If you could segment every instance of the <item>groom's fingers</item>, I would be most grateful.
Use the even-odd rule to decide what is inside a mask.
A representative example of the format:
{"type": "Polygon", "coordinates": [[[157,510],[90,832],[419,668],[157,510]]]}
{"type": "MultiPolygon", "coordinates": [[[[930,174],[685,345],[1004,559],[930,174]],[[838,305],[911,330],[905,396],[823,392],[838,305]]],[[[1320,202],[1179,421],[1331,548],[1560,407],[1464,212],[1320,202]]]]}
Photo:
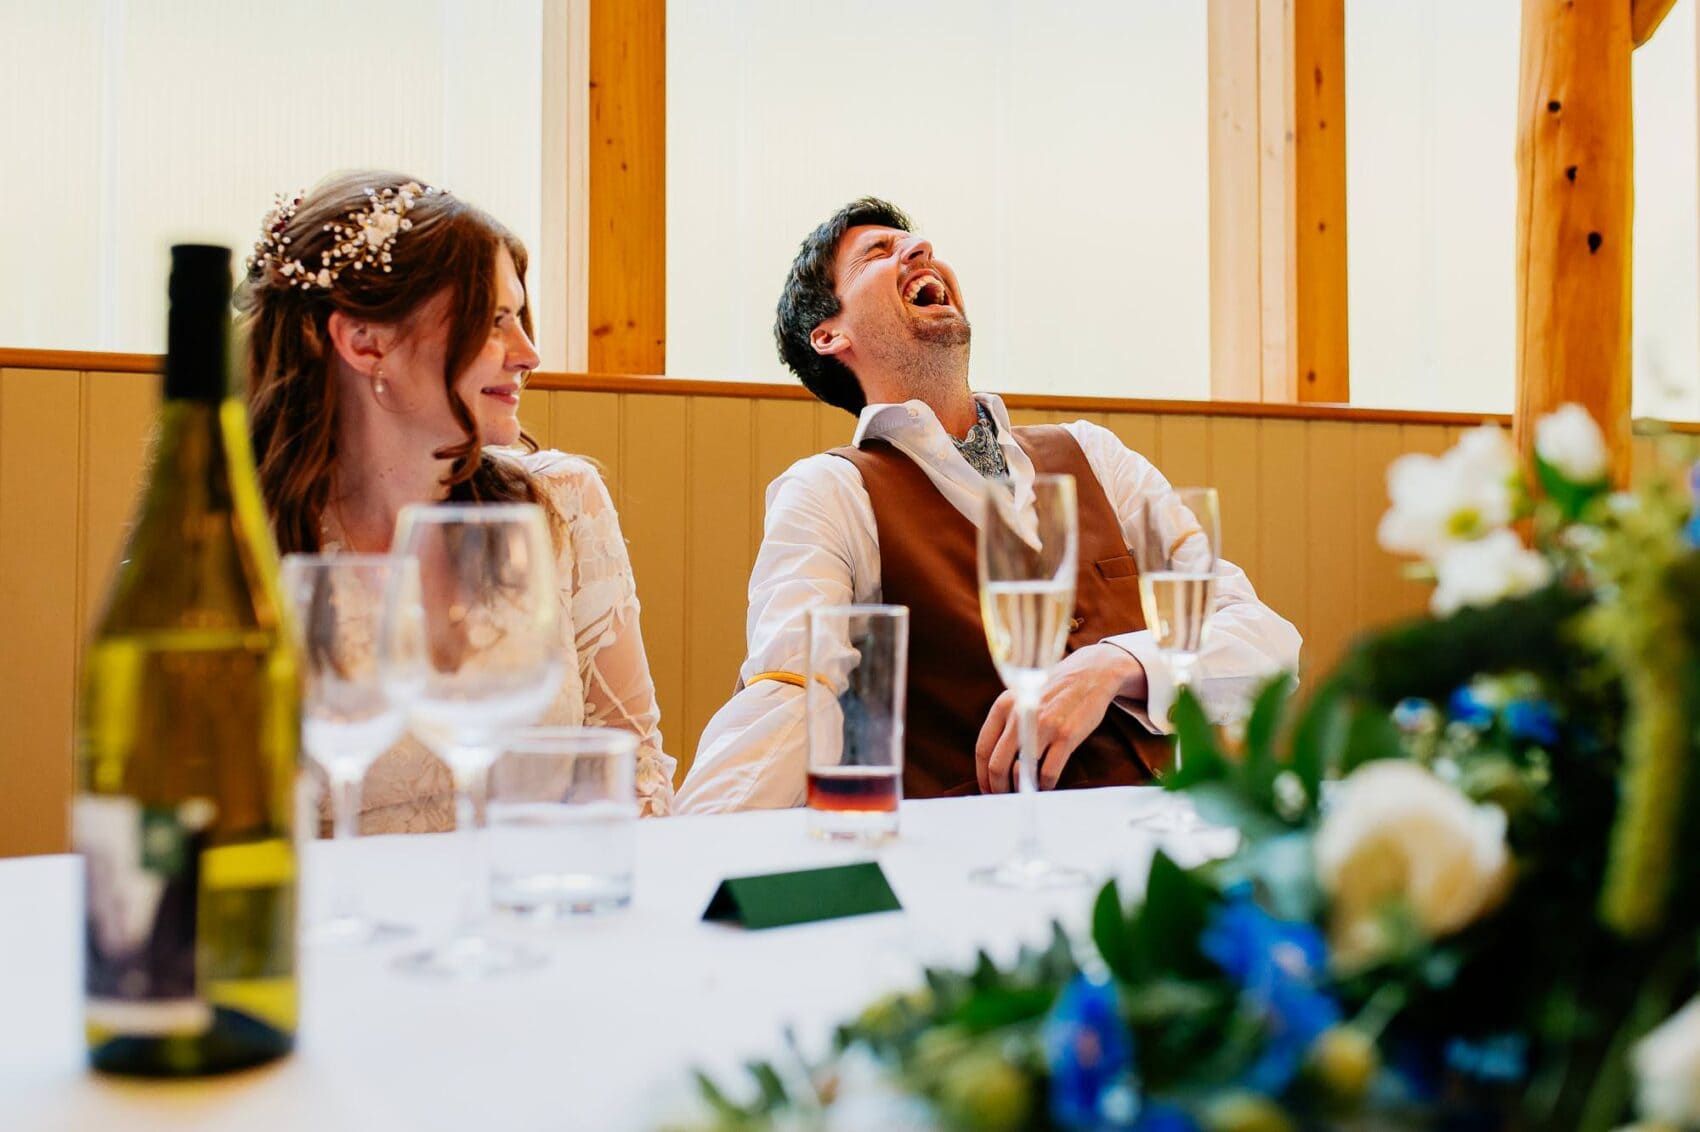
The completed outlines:
{"type": "Polygon", "coordinates": [[[1013,697],[1007,690],[995,701],[982,728],[976,744],[975,758],[977,782],[981,793],[1007,792],[1009,779],[1008,774],[1014,748],[1018,737],[1013,710],[1013,697]]]}

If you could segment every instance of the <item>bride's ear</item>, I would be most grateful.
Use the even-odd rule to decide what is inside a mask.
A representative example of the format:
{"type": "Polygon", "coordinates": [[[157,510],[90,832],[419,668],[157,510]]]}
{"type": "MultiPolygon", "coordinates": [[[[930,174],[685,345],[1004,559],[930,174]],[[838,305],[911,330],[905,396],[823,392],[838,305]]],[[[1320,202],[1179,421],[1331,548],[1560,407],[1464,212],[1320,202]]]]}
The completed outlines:
{"type": "Polygon", "coordinates": [[[339,310],[331,313],[326,325],[334,352],[347,367],[360,375],[370,377],[391,345],[391,335],[387,327],[354,318],[339,310]]]}

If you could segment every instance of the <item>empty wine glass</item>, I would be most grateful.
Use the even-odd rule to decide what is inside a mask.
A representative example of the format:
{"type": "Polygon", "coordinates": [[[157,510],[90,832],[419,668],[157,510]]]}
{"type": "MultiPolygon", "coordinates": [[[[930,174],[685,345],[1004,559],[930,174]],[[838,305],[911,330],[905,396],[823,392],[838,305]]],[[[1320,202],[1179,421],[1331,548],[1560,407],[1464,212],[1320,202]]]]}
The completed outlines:
{"type": "MultiPolygon", "coordinates": [[[[1219,502],[1215,488],[1183,486],[1149,507],[1144,535],[1136,549],[1142,607],[1146,623],[1172,675],[1176,697],[1191,686],[1216,596],[1220,541],[1219,502]]],[[[1155,832],[1169,834],[1196,832],[1206,827],[1187,798],[1173,794],[1134,821],[1135,825],[1155,832]]],[[[1183,754],[1177,740],[1173,758],[1175,769],[1180,767],[1183,754]]]]}
{"type": "Polygon", "coordinates": [[[1032,889],[1077,884],[1088,879],[1082,871],[1046,860],[1040,849],[1037,807],[1037,713],[1048,677],[1065,652],[1076,592],[1078,545],[1076,496],[1073,476],[1043,475],[1035,477],[1031,509],[1019,509],[1006,482],[987,481],[977,539],[979,583],[983,621],[992,658],[1003,682],[1014,695],[1019,734],[1017,789],[1023,797],[1018,842],[1013,854],[1000,864],[974,871],[972,879],[1005,887],[1032,889]]]}
{"type": "MultiPolygon", "coordinates": [[[[302,741],[307,753],[325,774],[330,790],[334,838],[344,841],[357,836],[363,780],[372,763],[400,738],[404,725],[402,712],[381,679],[378,658],[381,612],[392,575],[414,569],[410,560],[373,555],[288,554],[282,561],[281,578],[303,662],[302,741]]],[[[410,934],[408,927],[369,920],[360,909],[359,887],[344,873],[336,874],[328,919],[307,929],[304,937],[312,943],[351,944],[388,941],[410,934]]]]}
{"type": "Polygon", "coordinates": [[[510,731],[538,722],[559,689],[563,670],[557,582],[551,539],[542,509],[533,504],[409,505],[399,516],[394,549],[417,560],[416,574],[392,587],[386,605],[383,651],[386,680],[405,709],[411,731],[448,764],[454,778],[458,836],[464,842],[467,873],[460,923],[450,938],[434,947],[400,958],[399,967],[422,973],[474,978],[540,965],[540,951],[488,936],[490,867],[486,828],[489,770],[510,731]]]}

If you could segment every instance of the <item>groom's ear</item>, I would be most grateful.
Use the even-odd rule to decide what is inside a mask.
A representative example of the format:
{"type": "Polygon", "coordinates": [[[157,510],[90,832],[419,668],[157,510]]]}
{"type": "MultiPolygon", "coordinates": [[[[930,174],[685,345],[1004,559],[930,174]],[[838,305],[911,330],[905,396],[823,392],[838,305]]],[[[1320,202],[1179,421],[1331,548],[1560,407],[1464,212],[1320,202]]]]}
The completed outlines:
{"type": "Polygon", "coordinates": [[[810,344],[816,353],[823,356],[831,356],[839,354],[848,349],[850,345],[848,337],[824,321],[812,330],[809,337],[810,344]]]}

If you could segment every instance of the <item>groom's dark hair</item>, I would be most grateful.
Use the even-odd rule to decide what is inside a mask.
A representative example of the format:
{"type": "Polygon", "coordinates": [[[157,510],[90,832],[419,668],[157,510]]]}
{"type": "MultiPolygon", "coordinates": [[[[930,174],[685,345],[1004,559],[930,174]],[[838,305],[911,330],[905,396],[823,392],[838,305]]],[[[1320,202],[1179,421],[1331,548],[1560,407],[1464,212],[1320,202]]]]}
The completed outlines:
{"type": "Polygon", "coordinates": [[[780,357],[811,393],[824,402],[857,416],[866,404],[865,394],[853,372],[835,357],[818,354],[810,343],[810,335],[821,322],[836,315],[842,307],[835,293],[834,271],[838,241],[853,227],[872,225],[912,231],[912,221],[901,209],[883,200],[866,196],[839,209],[804,239],[789,271],[778,305],[774,331],[780,357]]]}

